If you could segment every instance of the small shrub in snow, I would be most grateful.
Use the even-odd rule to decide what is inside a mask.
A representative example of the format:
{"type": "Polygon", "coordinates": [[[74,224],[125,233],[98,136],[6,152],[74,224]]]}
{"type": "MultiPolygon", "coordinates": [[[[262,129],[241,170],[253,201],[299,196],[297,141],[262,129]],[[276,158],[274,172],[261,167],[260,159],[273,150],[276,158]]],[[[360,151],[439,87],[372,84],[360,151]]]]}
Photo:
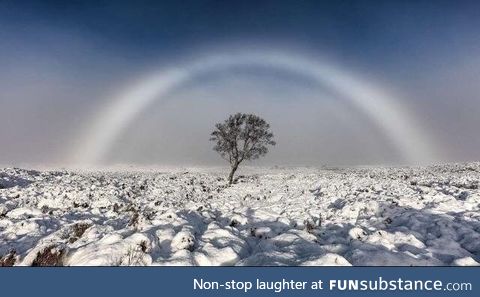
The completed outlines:
{"type": "Polygon", "coordinates": [[[128,226],[133,226],[135,228],[138,226],[139,222],[139,216],[140,216],[138,211],[136,210],[134,210],[133,214],[128,224],[128,226]]]}
{"type": "Polygon", "coordinates": [[[140,248],[143,253],[146,253],[148,250],[148,245],[147,241],[143,240],[139,245],[140,248]]]}
{"type": "Polygon", "coordinates": [[[310,220],[308,219],[304,221],[305,230],[309,233],[312,233],[315,228],[315,224],[310,220]]]}
{"type": "Polygon", "coordinates": [[[119,204],[115,203],[113,206],[113,211],[116,213],[120,213],[121,206],[119,204]]]}
{"type": "Polygon", "coordinates": [[[145,266],[148,264],[145,260],[144,258],[145,252],[147,249],[147,244],[144,240],[139,245],[131,246],[128,250],[124,257],[119,260],[121,261],[118,261],[117,266],[145,266]]]}
{"type": "Polygon", "coordinates": [[[78,223],[74,225],[72,229],[72,233],[70,238],[68,242],[73,243],[82,237],[86,230],[91,227],[91,224],[85,223],[78,223]]]}
{"type": "Polygon", "coordinates": [[[239,225],[241,223],[239,222],[235,219],[232,219],[229,225],[231,227],[235,227],[239,225]]]}
{"type": "Polygon", "coordinates": [[[0,258],[0,267],[9,267],[14,265],[16,261],[16,252],[17,251],[13,250],[1,257],[0,258]]]}
{"type": "Polygon", "coordinates": [[[38,252],[36,257],[32,263],[32,266],[63,266],[63,261],[65,253],[65,250],[54,245],[51,245],[38,252]]]}
{"type": "Polygon", "coordinates": [[[85,202],[83,203],[78,203],[74,201],[73,203],[73,207],[76,208],[80,208],[80,207],[85,209],[89,207],[89,204],[85,202]]]}

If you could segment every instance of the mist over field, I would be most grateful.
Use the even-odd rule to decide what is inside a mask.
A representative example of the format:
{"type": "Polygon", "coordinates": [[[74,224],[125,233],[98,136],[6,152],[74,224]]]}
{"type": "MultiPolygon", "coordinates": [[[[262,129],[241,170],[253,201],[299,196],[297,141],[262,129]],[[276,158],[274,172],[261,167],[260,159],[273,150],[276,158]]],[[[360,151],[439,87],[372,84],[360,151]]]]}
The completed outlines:
{"type": "MultiPolygon", "coordinates": [[[[55,2],[27,2],[3,1],[0,5],[0,126],[1,164],[78,165],[89,158],[78,153],[94,149],[87,137],[99,128],[91,124],[107,116],[105,111],[115,109],[114,102],[157,73],[186,68],[210,58],[225,55],[269,54],[275,52],[334,68],[374,90],[381,90],[381,97],[386,97],[404,110],[401,126],[408,122],[420,140],[407,146],[428,146],[429,159],[422,155],[415,161],[436,162],[472,161],[479,159],[480,141],[478,135],[480,104],[479,95],[480,43],[477,32],[479,18],[475,3],[464,3],[453,7],[446,3],[434,7],[429,2],[361,5],[351,1],[341,5],[314,2],[302,5],[263,5],[271,11],[267,18],[259,9],[247,9],[247,4],[190,5],[185,11],[173,4],[153,5],[146,0],[133,9],[128,2],[118,1],[91,6],[80,2],[58,6],[55,2]]],[[[353,105],[339,90],[300,71],[279,68],[274,65],[245,64],[201,71],[160,94],[118,132],[97,164],[196,165],[222,165],[221,161],[211,149],[208,138],[214,124],[233,112],[249,112],[258,114],[270,122],[279,144],[259,165],[350,165],[411,164],[393,138],[409,138],[394,132],[382,131],[382,125],[371,119],[384,111],[353,105]]]]}

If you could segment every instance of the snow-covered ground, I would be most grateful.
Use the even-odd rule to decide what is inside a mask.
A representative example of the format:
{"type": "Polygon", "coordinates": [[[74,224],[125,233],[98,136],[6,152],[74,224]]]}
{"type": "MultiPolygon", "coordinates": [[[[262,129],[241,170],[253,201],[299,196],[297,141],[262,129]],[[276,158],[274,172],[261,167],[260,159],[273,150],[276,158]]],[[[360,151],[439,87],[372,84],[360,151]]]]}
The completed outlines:
{"type": "Polygon", "coordinates": [[[280,168],[242,168],[237,183],[229,187],[225,183],[226,169],[128,170],[78,171],[38,171],[18,169],[0,169],[0,265],[326,265],[478,265],[480,261],[480,163],[469,163],[416,168],[366,168],[344,169],[280,168]]]}

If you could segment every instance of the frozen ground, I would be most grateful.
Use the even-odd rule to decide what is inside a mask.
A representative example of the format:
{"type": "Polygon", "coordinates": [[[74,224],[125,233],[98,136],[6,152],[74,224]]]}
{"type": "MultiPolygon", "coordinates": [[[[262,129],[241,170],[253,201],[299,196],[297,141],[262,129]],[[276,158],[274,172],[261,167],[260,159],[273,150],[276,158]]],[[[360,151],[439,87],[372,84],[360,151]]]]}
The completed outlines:
{"type": "Polygon", "coordinates": [[[0,169],[0,265],[17,265],[477,265],[480,260],[480,163],[472,163],[418,168],[296,169],[289,168],[247,169],[241,172],[237,184],[225,187],[225,170],[218,169],[136,170],[98,171],[32,171],[20,169],[0,169]]]}

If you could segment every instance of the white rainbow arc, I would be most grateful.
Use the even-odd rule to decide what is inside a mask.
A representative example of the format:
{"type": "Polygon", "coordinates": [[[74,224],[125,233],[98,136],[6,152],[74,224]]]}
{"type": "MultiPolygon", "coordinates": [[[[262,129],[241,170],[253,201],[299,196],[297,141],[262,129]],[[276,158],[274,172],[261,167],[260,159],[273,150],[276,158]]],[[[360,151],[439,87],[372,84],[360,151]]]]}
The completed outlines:
{"type": "Polygon", "coordinates": [[[98,115],[92,126],[88,129],[83,137],[82,146],[78,148],[71,154],[76,164],[88,165],[101,164],[122,132],[153,102],[162,98],[174,89],[180,87],[187,82],[204,74],[228,69],[233,67],[252,66],[297,73],[334,90],[367,116],[384,134],[403,156],[407,163],[416,163],[435,160],[435,152],[425,133],[421,133],[419,127],[414,124],[415,120],[400,106],[399,101],[383,92],[380,88],[371,86],[357,79],[343,71],[327,63],[294,55],[268,51],[263,53],[256,52],[224,54],[208,57],[185,66],[172,68],[154,73],[144,79],[118,97],[114,98],[98,115]]]}

